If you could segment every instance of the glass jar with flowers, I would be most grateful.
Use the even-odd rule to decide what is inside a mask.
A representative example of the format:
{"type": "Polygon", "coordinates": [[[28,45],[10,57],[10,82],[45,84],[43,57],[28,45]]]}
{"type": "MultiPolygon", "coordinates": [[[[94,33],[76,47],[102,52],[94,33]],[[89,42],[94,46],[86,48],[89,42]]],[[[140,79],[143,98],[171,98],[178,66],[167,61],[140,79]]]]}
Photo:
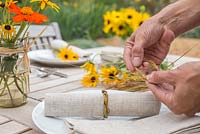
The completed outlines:
{"type": "Polygon", "coordinates": [[[41,11],[40,8],[43,10],[47,5],[53,8],[58,12],[59,8],[56,4],[50,1],[42,0],[31,0],[27,2],[21,3],[17,1],[13,0],[6,0],[4,1],[0,1],[0,6],[1,14],[0,25],[0,107],[15,107],[26,104],[30,86],[29,83],[29,71],[30,73],[29,64],[29,60],[27,54],[30,48],[34,41],[29,42],[28,33],[29,26],[33,23],[40,24],[48,20],[47,16],[43,15],[38,12],[35,12],[32,6],[32,2],[37,2],[38,5],[34,5],[34,7],[38,8],[37,11],[41,11]]]}

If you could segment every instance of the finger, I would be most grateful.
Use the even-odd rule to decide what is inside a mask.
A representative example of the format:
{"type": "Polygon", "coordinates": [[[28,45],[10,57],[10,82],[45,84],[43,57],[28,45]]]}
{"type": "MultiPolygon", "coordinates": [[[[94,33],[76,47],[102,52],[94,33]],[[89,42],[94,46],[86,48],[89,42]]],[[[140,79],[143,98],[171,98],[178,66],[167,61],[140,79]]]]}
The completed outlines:
{"type": "MultiPolygon", "coordinates": [[[[143,63],[139,68],[143,73],[147,75],[148,74],[153,71],[151,68],[151,66],[149,62],[143,62],[143,63]]],[[[155,70],[154,69],[154,71],[155,71],[155,70]]]]}
{"type": "Polygon", "coordinates": [[[134,47],[132,49],[132,60],[133,58],[132,63],[134,66],[135,67],[137,67],[141,65],[143,60],[144,54],[144,50],[142,46],[138,45],[136,46],[135,44],[134,47]]]}
{"type": "Polygon", "coordinates": [[[157,84],[164,83],[168,83],[174,86],[176,83],[176,78],[175,71],[171,70],[169,71],[155,71],[148,75],[147,74],[147,78],[146,76],[148,82],[151,83],[157,84]]]}
{"type": "Polygon", "coordinates": [[[190,112],[192,113],[186,113],[185,115],[189,117],[191,117],[195,116],[195,112],[190,112]]]}
{"type": "Polygon", "coordinates": [[[124,61],[125,63],[127,68],[131,71],[134,71],[134,67],[132,63],[132,53],[131,49],[132,51],[132,46],[130,44],[126,44],[125,46],[124,53],[124,57],[123,55],[124,61]]]}
{"type": "Polygon", "coordinates": [[[137,67],[141,65],[144,57],[144,46],[147,46],[148,45],[148,41],[143,38],[141,38],[143,37],[139,35],[141,34],[136,34],[135,37],[135,44],[132,50],[133,56],[132,54],[133,61],[132,61],[134,66],[137,67]]]}
{"type": "Polygon", "coordinates": [[[190,109],[187,110],[189,111],[184,112],[186,116],[190,116],[189,117],[193,116],[197,113],[200,112],[200,108],[198,107],[193,107],[190,109]]]}
{"type": "Polygon", "coordinates": [[[163,89],[161,86],[148,83],[147,82],[148,87],[153,93],[156,97],[157,98],[161,101],[166,105],[169,107],[171,107],[173,100],[173,92],[172,92],[169,90],[163,89]]]}
{"type": "Polygon", "coordinates": [[[169,29],[168,30],[165,26],[165,30],[160,40],[160,46],[163,47],[161,46],[168,48],[170,47],[170,45],[175,38],[175,35],[173,31],[169,29]]]}

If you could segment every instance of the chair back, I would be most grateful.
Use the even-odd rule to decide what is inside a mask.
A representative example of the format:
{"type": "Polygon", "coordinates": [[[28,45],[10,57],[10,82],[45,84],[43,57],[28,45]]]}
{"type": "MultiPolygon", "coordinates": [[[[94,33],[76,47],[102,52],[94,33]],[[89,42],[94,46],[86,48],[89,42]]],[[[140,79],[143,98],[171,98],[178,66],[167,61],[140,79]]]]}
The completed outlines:
{"type": "Polygon", "coordinates": [[[36,40],[35,42],[30,49],[31,50],[46,49],[50,47],[51,47],[51,41],[55,39],[62,39],[58,23],[57,22],[53,22],[47,25],[31,25],[28,30],[29,36],[29,42],[30,42],[35,39],[42,30],[47,26],[48,26],[47,28],[41,36],[37,39],[36,40]]]}

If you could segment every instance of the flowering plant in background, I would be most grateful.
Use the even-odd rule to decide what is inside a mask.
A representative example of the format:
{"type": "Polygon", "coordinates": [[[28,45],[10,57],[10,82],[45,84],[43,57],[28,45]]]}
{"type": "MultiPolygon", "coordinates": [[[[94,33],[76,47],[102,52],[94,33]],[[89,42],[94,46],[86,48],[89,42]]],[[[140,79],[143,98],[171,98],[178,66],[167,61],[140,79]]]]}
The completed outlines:
{"type": "MultiPolygon", "coordinates": [[[[37,24],[42,24],[48,20],[48,17],[40,13],[40,8],[44,9],[48,6],[52,7],[55,11],[59,12],[59,7],[54,3],[49,0],[36,0],[24,1],[21,3],[15,0],[5,0],[0,2],[0,12],[1,10],[0,19],[0,106],[5,107],[14,107],[19,106],[25,103],[27,99],[27,94],[29,90],[29,74],[30,70],[29,65],[29,61],[27,53],[29,49],[35,40],[31,42],[28,41],[28,32],[27,32],[29,28],[32,23],[37,24]]],[[[45,29],[42,31],[38,31],[38,36],[43,33],[45,29]]]]}
{"type": "Polygon", "coordinates": [[[135,10],[137,9],[131,8],[124,8],[118,11],[115,10],[106,12],[103,17],[104,23],[104,27],[103,29],[104,33],[108,34],[110,33],[125,38],[131,35],[131,33],[135,31],[142,23],[150,17],[150,15],[146,12],[145,11],[145,7],[143,6],[140,7],[141,11],[139,12],[135,10]]]}

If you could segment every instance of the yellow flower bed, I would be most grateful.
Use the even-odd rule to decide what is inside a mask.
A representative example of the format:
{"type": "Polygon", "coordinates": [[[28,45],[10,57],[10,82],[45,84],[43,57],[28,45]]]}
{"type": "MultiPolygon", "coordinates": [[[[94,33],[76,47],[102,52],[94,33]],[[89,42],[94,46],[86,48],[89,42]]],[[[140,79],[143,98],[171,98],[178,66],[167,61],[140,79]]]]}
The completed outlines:
{"type": "Polygon", "coordinates": [[[144,7],[142,7],[140,12],[137,11],[133,8],[125,8],[118,11],[115,10],[106,12],[103,17],[104,21],[104,27],[103,29],[104,33],[109,34],[109,33],[123,37],[131,36],[129,35],[136,30],[143,22],[149,18],[150,18],[150,14],[149,14],[146,12],[144,7]]]}

